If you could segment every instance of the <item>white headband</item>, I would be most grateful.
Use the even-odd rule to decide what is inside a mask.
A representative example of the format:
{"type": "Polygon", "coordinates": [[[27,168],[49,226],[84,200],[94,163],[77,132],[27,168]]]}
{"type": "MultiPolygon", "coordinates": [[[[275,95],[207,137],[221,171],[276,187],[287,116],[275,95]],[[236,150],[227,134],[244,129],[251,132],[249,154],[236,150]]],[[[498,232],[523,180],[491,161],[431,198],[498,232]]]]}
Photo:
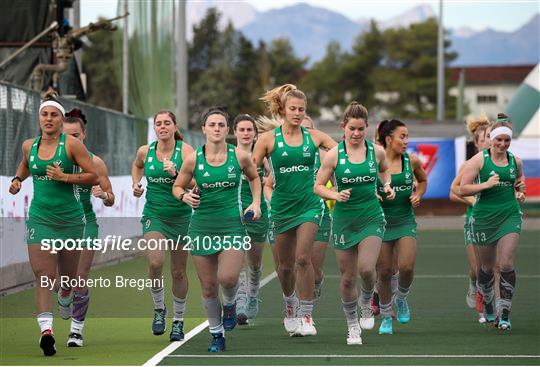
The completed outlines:
{"type": "Polygon", "coordinates": [[[65,116],[65,110],[61,104],[55,101],[51,100],[46,100],[41,103],[39,109],[39,113],[45,107],[49,106],[57,108],[62,114],[62,116],[65,116]]]}
{"type": "Polygon", "coordinates": [[[496,138],[497,136],[502,135],[508,135],[510,138],[511,140],[512,136],[512,130],[509,128],[505,126],[501,126],[496,128],[490,132],[490,139],[492,140],[496,138]]]}

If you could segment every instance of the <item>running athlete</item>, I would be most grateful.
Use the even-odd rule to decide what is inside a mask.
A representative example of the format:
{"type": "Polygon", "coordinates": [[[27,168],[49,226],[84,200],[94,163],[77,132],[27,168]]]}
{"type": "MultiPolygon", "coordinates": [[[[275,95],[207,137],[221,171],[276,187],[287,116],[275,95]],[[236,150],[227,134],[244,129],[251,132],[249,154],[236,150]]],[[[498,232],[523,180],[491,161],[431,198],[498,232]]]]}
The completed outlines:
{"type": "Polygon", "coordinates": [[[499,114],[497,121],[492,127],[490,134],[491,147],[478,153],[468,162],[463,171],[460,196],[468,196],[478,194],[477,201],[473,207],[470,221],[473,240],[478,249],[480,264],[478,276],[478,283],[484,297],[484,314],[488,323],[496,320],[496,312],[494,292],[494,270],[498,254],[500,270],[500,298],[498,303],[499,317],[498,328],[504,330],[511,330],[510,313],[516,280],[514,265],[515,251],[521,230],[522,218],[522,213],[518,203],[526,200],[523,192],[515,192],[515,186],[522,178],[522,163],[521,159],[508,151],[512,137],[511,123],[505,114],[499,114]],[[478,177],[477,183],[473,182],[478,177]]]}
{"type": "MultiPolygon", "coordinates": [[[[474,246],[470,226],[470,218],[475,200],[474,196],[462,197],[458,195],[460,191],[460,184],[465,164],[462,164],[451,186],[450,200],[467,205],[464,227],[464,239],[466,246],[466,252],[470,267],[469,274],[469,285],[466,297],[466,304],[471,308],[476,308],[478,315],[478,323],[486,323],[483,312],[483,305],[482,294],[478,290],[477,282],[478,266],[478,249],[474,246]]],[[[476,153],[485,149],[489,149],[490,145],[489,133],[491,124],[486,115],[476,118],[472,118],[467,121],[467,128],[476,149],[476,153]]]]}
{"type": "MultiPolygon", "coordinates": [[[[103,160],[96,155],[90,152],[95,168],[99,177],[99,184],[94,186],[88,185],[79,185],[78,190],[84,213],[86,223],[85,232],[85,238],[89,238],[93,240],[98,238],[98,227],[96,216],[90,199],[92,194],[96,197],[102,200],[104,205],[109,207],[114,205],[115,198],[109,178],[107,168],[103,160]]],[[[82,288],[74,288],[72,295],[69,299],[69,303],[72,303],[72,308],[67,307],[72,316],[69,338],[68,336],[67,347],[83,347],[83,338],[82,333],[86,314],[88,309],[89,301],[89,290],[86,286],[82,288]]],[[[66,114],[66,118],[63,124],[63,132],[75,138],[84,143],[86,136],[86,126],[87,122],[86,117],[79,108],[74,108],[66,114]]],[[[94,250],[90,248],[86,248],[81,251],[77,271],[77,279],[87,280],[88,279],[94,255],[94,250]]],[[[58,301],[63,307],[67,306],[65,300],[62,296],[60,290],[58,301]]]]}
{"type": "Polygon", "coordinates": [[[82,240],[84,236],[84,211],[75,185],[98,185],[98,175],[88,151],[80,141],[61,132],[65,113],[64,106],[52,96],[48,96],[39,106],[39,119],[41,135],[35,138],[25,140],[22,145],[23,157],[9,188],[10,194],[17,194],[20,190],[23,180],[32,175],[34,192],[26,225],[26,241],[28,245],[29,260],[36,279],[36,299],[37,319],[41,332],[39,344],[45,356],[53,356],[56,352],[53,325],[52,300],[50,286],[45,286],[42,280],[47,279],[52,285],[61,280],[56,278],[57,266],[61,274],[71,279],[75,278],[79,259],[79,252],[62,248],[57,251],[52,251],[52,240],[71,241],[82,240]]]}
{"type": "MultiPolygon", "coordinates": [[[[269,224],[268,219],[267,206],[261,191],[260,207],[261,209],[261,215],[260,219],[256,221],[246,220],[246,228],[251,240],[251,247],[246,253],[248,271],[242,270],[239,279],[239,286],[236,299],[237,309],[237,321],[239,325],[243,325],[247,324],[249,319],[253,319],[258,312],[259,302],[259,288],[262,271],[262,257],[265,243],[267,242],[269,224]]],[[[257,128],[254,118],[247,114],[240,114],[235,117],[233,124],[233,130],[237,140],[237,148],[251,155],[253,146],[258,134],[257,128]]],[[[252,200],[249,182],[243,174],[242,176],[241,198],[242,204],[242,210],[245,211],[252,200]]],[[[257,169],[262,185],[270,171],[267,161],[265,159],[264,168],[257,169]]]]}
{"type": "MultiPolygon", "coordinates": [[[[154,117],[154,129],[158,141],[139,147],[132,169],[133,193],[135,197],[140,197],[144,191],[140,182],[144,174],[146,176],[147,184],[146,202],[141,220],[145,242],[154,240],[161,245],[156,248],[146,252],[149,266],[149,278],[155,280],[162,280],[162,272],[165,259],[165,245],[172,244],[171,249],[171,273],[173,284],[173,321],[169,337],[170,341],[179,341],[184,339],[183,324],[188,286],[188,279],[186,273],[186,264],[188,253],[183,247],[186,241],[188,228],[192,211],[190,207],[184,203],[177,201],[172,195],[172,189],[175,179],[187,156],[193,153],[193,148],[182,140],[182,136],[178,130],[175,116],[172,112],[164,110],[158,112],[154,117]],[[175,247],[177,243],[181,244],[179,248],[175,247]]],[[[152,324],[152,331],[154,335],[163,335],[166,330],[167,309],[165,305],[165,292],[162,286],[150,288],[154,306],[154,316],[152,324]]]]}
{"type": "MultiPolygon", "coordinates": [[[[327,248],[331,232],[331,219],[330,208],[327,201],[325,201],[326,208],[325,209],[323,218],[318,230],[316,236],[311,257],[312,264],[314,269],[314,277],[315,281],[314,288],[314,299],[316,303],[320,299],[324,280],[324,262],[327,248]]],[[[316,154],[316,158],[314,174],[316,176],[322,160],[325,158],[326,151],[322,150],[318,150],[316,154]]],[[[306,114],[302,122],[302,126],[309,130],[314,129],[314,123],[310,116],[306,114]]]]}
{"type": "Polygon", "coordinates": [[[261,181],[249,154],[240,149],[226,143],[226,138],[228,131],[228,114],[220,108],[214,108],[206,112],[202,121],[202,129],[206,137],[206,143],[187,158],[174,184],[173,191],[175,198],[189,205],[194,209],[188,232],[188,237],[195,266],[201,285],[203,306],[209,323],[209,330],[212,336],[209,352],[221,352],[225,350],[224,330],[233,330],[236,324],[236,309],[235,298],[237,291],[239,274],[242,268],[245,256],[243,250],[249,250],[252,241],[246,233],[242,220],[242,203],[240,203],[242,173],[248,178],[253,201],[244,211],[244,215],[251,211],[252,220],[258,220],[261,215],[260,203],[261,193],[261,181]],[[188,193],[186,189],[194,177],[198,188],[188,193]],[[218,297],[219,284],[222,288],[223,310],[218,297]]]}
{"type": "Polygon", "coordinates": [[[373,144],[365,139],[368,120],[368,110],[357,102],[351,102],[344,112],[342,123],[346,139],[328,152],[317,175],[314,191],[324,199],[336,200],[333,214],[332,229],[332,241],[341,274],[340,291],[343,309],[346,317],[348,329],[347,345],[362,345],[361,329],[372,329],[374,325],[374,317],[370,305],[375,282],[375,269],[385,229],[384,214],[378,199],[376,191],[378,177],[384,182],[383,189],[388,199],[393,200],[395,193],[391,186],[390,175],[383,147],[373,144]],[[333,174],[335,178],[337,191],[327,189],[326,184],[333,174]],[[360,299],[355,284],[359,274],[363,282],[360,299]],[[360,321],[358,317],[358,305],[361,310],[360,321]]]}
{"type": "Polygon", "coordinates": [[[275,185],[270,204],[271,208],[270,212],[271,228],[276,240],[275,249],[279,263],[277,272],[281,285],[286,309],[285,328],[290,335],[316,335],[317,331],[312,320],[314,297],[314,273],[311,258],[314,240],[324,214],[325,204],[313,192],[313,181],[316,152],[318,148],[331,149],[337,143],[323,132],[315,130],[309,131],[301,126],[305,113],[307,99],[304,93],[291,84],[287,84],[269,91],[260,99],[267,104],[270,113],[283,121],[282,125],[261,135],[254,148],[253,157],[255,163],[258,167],[262,165],[264,157],[268,157],[272,168],[275,185]],[[300,302],[296,296],[295,286],[298,290],[300,302]]]}
{"type": "Polygon", "coordinates": [[[427,176],[418,157],[406,152],[408,141],[408,130],[405,124],[398,120],[384,120],[378,126],[378,141],[385,149],[386,159],[395,195],[394,200],[387,200],[382,183],[378,183],[378,192],[382,199],[381,206],[384,212],[386,223],[383,241],[377,265],[378,277],[377,285],[380,303],[381,324],[379,330],[379,334],[392,334],[392,300],[391,279],[395,269],[399,272],[398,285],[394,300],[397,312],[396,318],[401,323],[408,323],[410,319],[410,314],[407,298],[413,279],[414,266],[416,257],[416,223],[413,209],[419,205],[427,186],[427,176]],[[397,258],[397,270],[393,267],[395,255],[397,258]],[[414,183],[415,178],[417,182],[415,190],[414,183]]]}

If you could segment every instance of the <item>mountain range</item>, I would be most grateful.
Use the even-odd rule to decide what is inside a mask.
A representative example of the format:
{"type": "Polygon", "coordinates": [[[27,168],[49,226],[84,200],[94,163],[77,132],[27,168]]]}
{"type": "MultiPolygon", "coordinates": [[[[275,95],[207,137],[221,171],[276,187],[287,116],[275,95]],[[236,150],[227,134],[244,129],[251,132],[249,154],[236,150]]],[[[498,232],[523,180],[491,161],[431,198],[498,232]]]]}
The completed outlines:
{"type": "MultiPolygon", "coordinates": [[[[215,0],[190,2],[187,8],[188,30],[188,38],[191,38],[192,26],[202,19],[207,8],[216,7],[223,15],[220,26],[223,27],[229,21],[256,45],[261,40],[267,42],[280,37],[289,38],[298,57],[309,57],[309,64],[316,62],[325,56],[327,44],[332,40],[339,41],[342,50],[350,50],[355,38],[362,33],[369,29],[370,19],[364,18],[353,20],[337,12],[304,3],[300,3],[285,7],[258,13],[248,2],[227,2],[215,0]]],[[[529,21],[513,32],[505,32],[488,29],[478,31],[465,27],[457,29],[447,29],[451,43],[451,50],[458,52],[458,58],[452,62],[452,66],[537,64],[540,60],[540,14],[536,13],[529,21]]],[[[414,7],[395,17],[377,23],[380,29],[403,27],[436,16],[431,5],[423,4],[414,7]]]]}

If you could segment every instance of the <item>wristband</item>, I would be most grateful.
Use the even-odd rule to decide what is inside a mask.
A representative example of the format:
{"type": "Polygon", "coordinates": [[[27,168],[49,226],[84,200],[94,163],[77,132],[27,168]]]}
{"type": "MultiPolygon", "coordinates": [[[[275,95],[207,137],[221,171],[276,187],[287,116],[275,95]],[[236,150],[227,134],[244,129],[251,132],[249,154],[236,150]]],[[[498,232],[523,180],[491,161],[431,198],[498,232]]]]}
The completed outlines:
{"type": "Polygon", "coordinates": [[[12,183],[16,180],[17,180],[22,183],[22,181],[20,177],[19,176],[15,176],[11,179],[11,183],[12,183]]]}
{"type": "Polygon", "coordinates": [[[383,186],[383,187],[390,186],[391,186],[391,182],[385,182],[383,186]]]}

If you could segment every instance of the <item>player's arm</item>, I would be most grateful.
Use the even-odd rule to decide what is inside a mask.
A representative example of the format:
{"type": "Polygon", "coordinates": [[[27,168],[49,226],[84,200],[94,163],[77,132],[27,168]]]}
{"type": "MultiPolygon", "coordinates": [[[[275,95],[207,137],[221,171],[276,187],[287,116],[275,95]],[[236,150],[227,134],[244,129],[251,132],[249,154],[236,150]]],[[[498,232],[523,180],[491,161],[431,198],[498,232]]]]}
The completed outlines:
{"type": "Polygon", "coordinates": [[[328,151],[337,145],[337,142],[328,135],[325,133],[319,130],[311,129],[309,132],[311,135],[316,146],[326,151],[328,151]]]}
{"type": "Polygon", "coordinates": [[[132,164],[131,177],[132,175],[132,183],[133,195],[136,197],[141,197],[144,191],[144,189],[140,182],[144,174],[144,167],[146,156],[148,152],[148,145],[143,145],[137,151],[135,159],[132,164]]]}
{"type": "Polygon", "coordinates": [[[465,197],[458,196],[461,189],[460,185],[462,176],[463,170],[465,166],[466,162],[462,164],[456,176],[452,181],[449,196],[450,200],[456,202],[465,204],[469,206],[473,205],[475,201],[474,197],[469,196],[465,197]]]}
{"type": "Polygon", "coordinates": [[[525,200],[525,189],[526,191],[525,182],[525,177],[523,172],[522,161],[519,157],[515,157],[516,160],[517,170],[515,187],[516,193],[516,199],[520,202],[524,202],[525,200]]]}
{"type": "Polygon", "coordinates": [[[474,195],[482,191],[490,188],[496,186],[499,182],[499,176],[496,174],[492,175],[486,182],[480,183],[474,183],[474,181],[479,174],[483,166],[484,159],[483,152],[479,152],[469,160],[464,168],[461,180],[460,187],[460,191],[458,194],[461,196],[469,196],[474,195]]]}
{"type": "Polygon", "coordinates": [[[99,178],[99,184],[92,187],[92,191],[93,195],[103,200],[104,205],[109,207],[114,205],[115,200],[115,196],[112,189],[112,185],[109,176],[107,167],[104,161],[98,156],[94,155],[93,160],[96,167],[99,178]]]}
{"type": "Polygon", "coordinates": [[[414,176],[417,182],[416,189],[410,197],[410,201],[413,207],[417,207],[420,203],[421,200],[427,189],[427,176],[422,166],[420,159],[415,155],[411,154],[410,157],[411,164],[413,171],[414,176]]]}
{"type": "Polygon", "coordinates": [[[191,183],[193,179],[196,160],[196,153],[194,152],[186,158],[183,162],[181,169],[177,176],[173,185],[172,192],[173,196],[178,200],[183,202],[195,209],[200,203],[200,196],[186,189],[191,183]]]}
{"type": "Polygon", "coordinates": [[[30,176],[28,161],[28,157],[30,149],[33,143],[33,139],[28,139],[22,143],[22,159],[17,168],[16,173],[12,180],[9,188],[9,192],[14,195],[18,193],[22,186],[22,182],[30,176]]]}
{"type": "Polygon", "coordinates": [[[332,148],[325,156],[321,162],[321,166],[318,170],[314,186],[314,191],[317,195],[326,200],[334,200],[342,202],[348,201],[351,193],[351,189],[343,190],[339,192],[326,187],[326,184],[334,173],[337,165],[338,153],[337,148],[332,148]]]}
{"type": "Polygon", "coordinates": [[[79,140],[68,135],[66,138],[66,152],[73,162],[81,168],[82,172],[78,173],[70,174],[63,172],[63,168],[56,163],[47,166],[47,176],[52,179],[58,181],[70,184],[79,185],[94,185],[98,184],[99,180],[95,165],[87,149],[79,140]]]}
{"type": "Polygon", "coordinates": [[[395,197],[395,193],[391,185],[391,175],[389,171],[389,167],[386,158],[386,154],[384,148],[378,145],[373,145],[379,170],[379,177],[383,185],[383,189],[386,195],[386,200],[393,200],[395,197]]]}
{"type": "Polygon", "coordinates": [[[257,170],[249,154],[236,148],[236,153],[240,164],[245,175],[248,180],[250,188],[252,195],[252,203],[248,206],[244,212],[244,214],[251,210],[254,214],[253,216],[253,220],[259,219],[261,215],[260,203],[261,191],[261,181],[258,174],[257,170]]]}
{"type": "Polygon", "coordinates": [[[263,159],[271,154],[273,148],[274,140],[274,131],[272,130],[262,134],[257,140],[254,147],[252,155],[253,162],[254,162],[256,167],[260,167],[263,163],[263,159]]]}
{"type": "Polygon", "coordinates": [[[274,177],[272,173],[271,173],[266,180],[264,184],[263,191],[264,196],[267,201],[267,202],[271,202],[271,200],[274,188],[274,177]]]}

